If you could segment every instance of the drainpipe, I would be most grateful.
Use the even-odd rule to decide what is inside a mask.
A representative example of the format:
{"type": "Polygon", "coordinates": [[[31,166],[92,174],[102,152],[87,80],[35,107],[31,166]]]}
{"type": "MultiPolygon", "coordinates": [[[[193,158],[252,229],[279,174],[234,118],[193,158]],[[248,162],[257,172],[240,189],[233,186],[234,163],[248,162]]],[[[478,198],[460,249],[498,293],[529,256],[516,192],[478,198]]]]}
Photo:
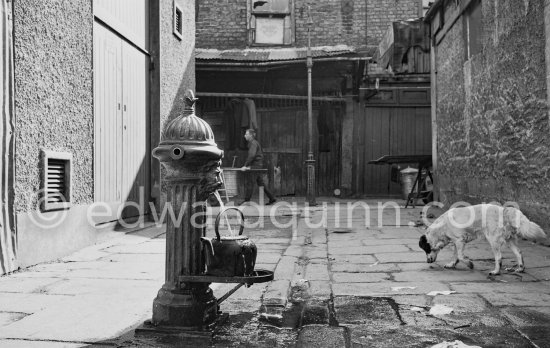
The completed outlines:
{"type": "Polygon", "coordinates": [[[438,170],[438,144],[437,111],[437,75],[436,56],[437,50],[436,41],[436,37],[432,30],[432,24],[430,21],[430,71],[431,93],[431,117],[432,139],[432,172],[434,173],[433,178],[433,197],[435,202],[439,202],[441,197],[440,196],[439,175],[438,170]]]}

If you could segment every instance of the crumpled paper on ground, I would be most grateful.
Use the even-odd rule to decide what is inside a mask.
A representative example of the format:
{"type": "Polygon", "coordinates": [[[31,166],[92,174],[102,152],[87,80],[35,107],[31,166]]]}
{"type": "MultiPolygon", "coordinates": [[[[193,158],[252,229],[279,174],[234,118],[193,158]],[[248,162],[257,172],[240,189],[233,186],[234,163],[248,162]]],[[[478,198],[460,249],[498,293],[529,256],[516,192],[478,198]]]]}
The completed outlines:
{"type": "Polygon", "coordinates": [[[453,308],[445,305],[438,304],[430,308],[429,314],[435,316],[441,315],[445,315],[450,314],[453,310],[453,308]]]}
{"type": "Polygon", "coordinates": [[[448,341],[442,342],[433,346],[430,347],[432,348],[483,348],[479,346],[473,346],[464,344],[464,343],[458,340],[456,340],[452,342],[446,342],[448,341]]]}
{"type": "Polygon", "coordinates": [[[427,294],[428,296],[445,295],[449,295],[457,292],[455,291],[432,291],[427,294]]]}
{"type": "Polygon", "coordinates": [[[394,291],[408,290],[412,290],[416,289],[416,287],[408,286],[404,286],[402,287],[391,287],[391,290],[394,291]]]}

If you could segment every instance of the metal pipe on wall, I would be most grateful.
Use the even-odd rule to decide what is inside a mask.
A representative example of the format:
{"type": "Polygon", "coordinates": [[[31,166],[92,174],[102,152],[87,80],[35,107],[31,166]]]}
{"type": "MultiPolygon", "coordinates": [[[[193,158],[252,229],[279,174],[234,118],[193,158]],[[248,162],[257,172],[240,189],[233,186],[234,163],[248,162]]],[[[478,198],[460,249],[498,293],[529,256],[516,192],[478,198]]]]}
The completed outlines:
{"type": "Polygon", "coordinates": [[[307,57],[306,61],[307,71],[308,93],[308,156],[306,161],[307,173],[307,200],[310,206],[316,206],[315,193],[315,162],[313,152],[313,121],[312,98],[312,71],[313,61],[311,51],[311,28],[313,23],[312,19],[310,6],[308,6],[308,20],[307,25],[308,29],[307,32],[308,36],[307,57]]]}

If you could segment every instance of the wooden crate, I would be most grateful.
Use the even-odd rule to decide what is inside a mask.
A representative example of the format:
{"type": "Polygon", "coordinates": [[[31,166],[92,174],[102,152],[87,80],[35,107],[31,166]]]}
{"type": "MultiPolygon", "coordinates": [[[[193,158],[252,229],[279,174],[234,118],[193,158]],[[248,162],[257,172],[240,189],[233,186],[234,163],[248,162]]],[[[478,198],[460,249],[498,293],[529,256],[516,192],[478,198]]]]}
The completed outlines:
{"type": "Polygon", "coordinates": [[[238,174],[236,170],[225,170],[221,169],[223,170],[224,182],[226,192],[228,197],[233,197],[238,195],[238,178],[237,176],[238,174]]]}

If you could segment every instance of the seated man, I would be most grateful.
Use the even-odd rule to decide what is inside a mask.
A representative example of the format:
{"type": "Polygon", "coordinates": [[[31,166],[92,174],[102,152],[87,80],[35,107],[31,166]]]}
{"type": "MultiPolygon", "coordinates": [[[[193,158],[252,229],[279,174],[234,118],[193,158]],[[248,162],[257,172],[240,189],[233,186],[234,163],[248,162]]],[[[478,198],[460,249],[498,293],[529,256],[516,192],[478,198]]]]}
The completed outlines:
{"type": "MultiPolygon", "coordinates": [[[[244,170],[253,169],[263,169],[263,155],[261,146],[255,138],[257,133],[252,129],[248,129],[244,136],[248,143],[248,156],[244,166],[240,169],[244,170]]],[[[259,172],[255,174],[256,182],[259,187],[263,187],[265,193],[269,199],[268,203],[265,205],[271,205],[275,203],[276,199],[273,195],[267,188],[264,182],[263,173],[259,172]]],[[[254,188],[253,182],[247,178],[245,184],[245,196],[244,201],[240,202],[239,205],[243,204],[246,202],[250,201],[254,188]]]]}

